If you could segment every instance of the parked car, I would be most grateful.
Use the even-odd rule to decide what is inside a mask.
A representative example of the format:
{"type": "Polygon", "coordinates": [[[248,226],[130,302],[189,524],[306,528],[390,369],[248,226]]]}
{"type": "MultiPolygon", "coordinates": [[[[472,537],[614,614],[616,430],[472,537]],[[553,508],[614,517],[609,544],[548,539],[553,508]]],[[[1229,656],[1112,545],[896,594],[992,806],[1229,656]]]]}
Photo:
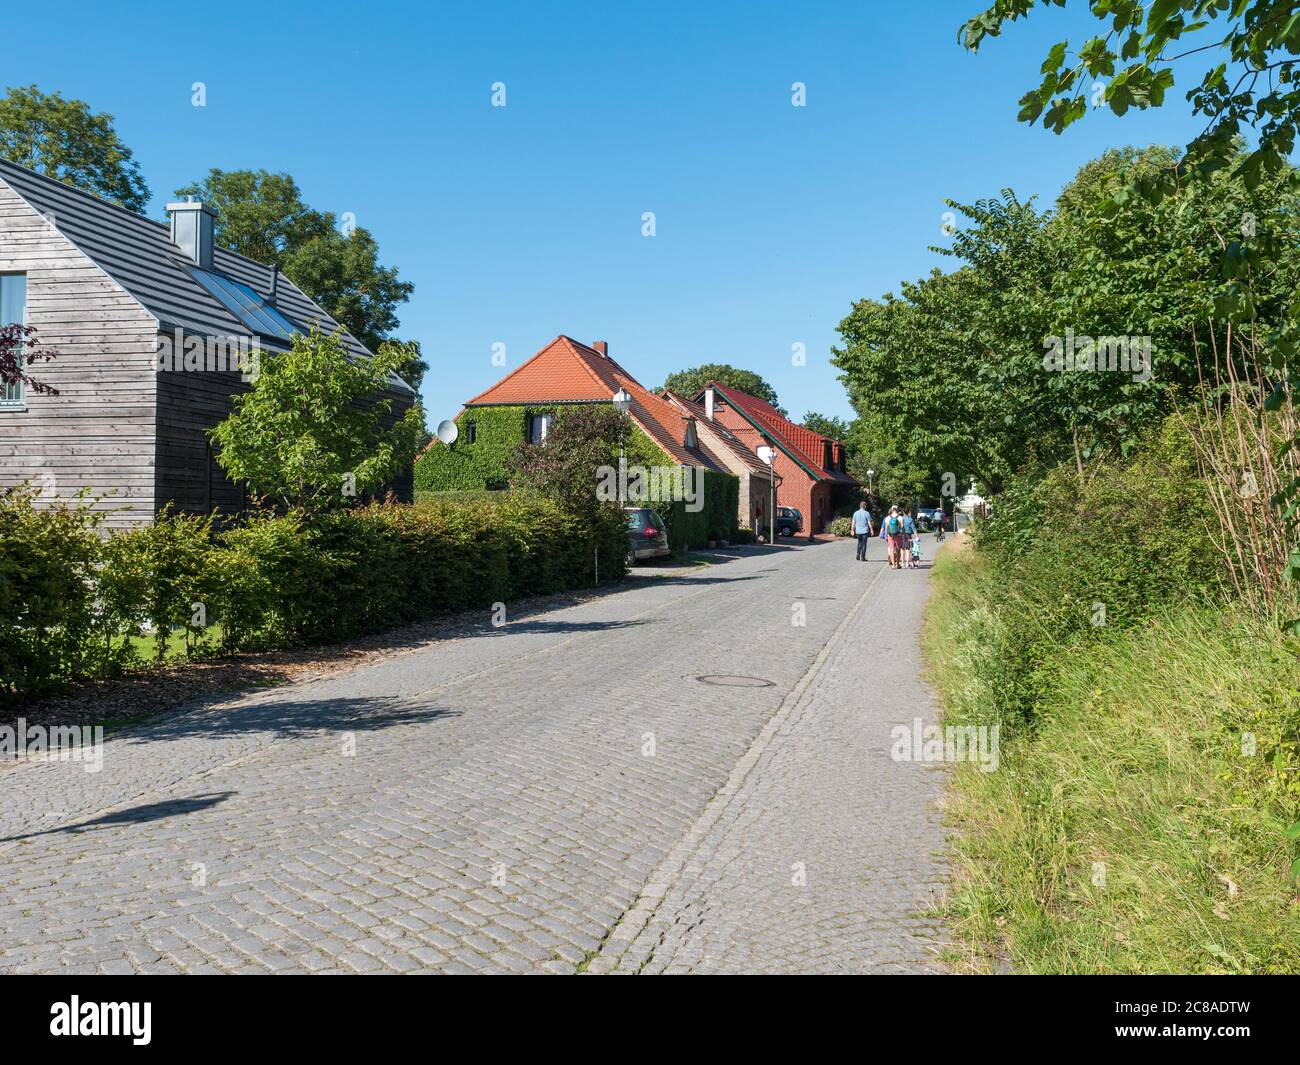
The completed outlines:
{"type": "Polygon", "coordinates": [[[802,514],[800,510],[790,507],[778,507],[776,513],[776,531],[779,536],[790,537],[803,530],[802,514]]]}
{"type": "Polygon", "coordinates": [[[630,568],[639,560],[671,555],[665,524],[661,516],[651,508],[624,508],[628,521],[628,546],[627,564],[630,568]]]}

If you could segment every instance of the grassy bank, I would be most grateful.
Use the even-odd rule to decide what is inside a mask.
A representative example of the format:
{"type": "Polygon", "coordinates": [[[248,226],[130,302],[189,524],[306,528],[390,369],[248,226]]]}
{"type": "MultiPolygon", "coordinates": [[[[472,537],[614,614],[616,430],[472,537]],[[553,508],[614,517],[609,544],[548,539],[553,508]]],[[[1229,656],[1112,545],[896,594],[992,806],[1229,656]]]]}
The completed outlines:
{"type": "MultiPolygon", "coordinates": [[[[1287,827],[1300,818],[1300,679],[1295,649],[1227,607],[1192,607],[1169,603],[1143,625],[1090,632],[1061,642],[1034,671],[1034,705],[1028,718],[1002,720],[1001,769],[987,774],[963,765],[954,775],[948,811],[960,833],[958,875],[948,913],[969,968],[1056,973],[1300,973],[1300,899],[1289,873],[1300,844],[1286,838],[1287,827]]],[[[925,635],[926,658],[950,720],[989,723],[998,719],[1002,619],[991,558],[966,544],[940,554],[925,635]]]]}

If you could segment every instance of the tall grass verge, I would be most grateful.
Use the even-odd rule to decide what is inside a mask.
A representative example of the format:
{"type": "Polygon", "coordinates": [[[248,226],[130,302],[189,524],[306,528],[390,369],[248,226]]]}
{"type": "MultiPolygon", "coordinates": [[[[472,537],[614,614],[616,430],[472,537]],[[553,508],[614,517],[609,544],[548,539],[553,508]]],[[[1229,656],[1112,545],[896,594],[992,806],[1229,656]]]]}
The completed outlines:
{"type": "MultiPolygon", "coordinates": [[[[1252,618],[1244,606],[1196,604],[1167,600],[1139,624],[1077,633],[1062,639],[1036,667],[1030,714],[1003,721],[1000,769],[992,774],[956,766],[947,812],[959,830],[957,882],[945,910],[960,946],[959,964],[977,972],[1006,967],[1029,973],[1300,973],[1300,895],[1290,874],[1300,843],[1286,839],[1287,827],[1300,819],[1300,675],[1295,646],[1252,618]]],[[[939,554],[924,639],[927,662],[951,723],[990,723],[1001,714],[1001,574],[990,556],[964,545],[939,554]]]]}

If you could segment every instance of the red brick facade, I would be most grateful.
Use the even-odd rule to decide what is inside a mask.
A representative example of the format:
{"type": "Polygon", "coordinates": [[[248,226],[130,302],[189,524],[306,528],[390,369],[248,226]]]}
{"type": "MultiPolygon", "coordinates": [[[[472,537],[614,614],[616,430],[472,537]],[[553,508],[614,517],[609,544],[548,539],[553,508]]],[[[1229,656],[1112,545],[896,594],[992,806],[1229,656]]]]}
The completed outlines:
{"type": "MultiPolygon", "coordinates": [[[[776,447],[775,470],[781,481],[777,490],[778,505],[799,508],[804,518],[803,534],[824,532],[832,517],[832,497],[836,485],[854,486],[859,483],[844,471],[844,444],[789,421],[763,400],[712,382],[713,397],[712,402],[713,416],[753,452],[766,445],[776,447]]],[[[694,400],[708,408],[709,404],[706,387],[694,400]]]]}

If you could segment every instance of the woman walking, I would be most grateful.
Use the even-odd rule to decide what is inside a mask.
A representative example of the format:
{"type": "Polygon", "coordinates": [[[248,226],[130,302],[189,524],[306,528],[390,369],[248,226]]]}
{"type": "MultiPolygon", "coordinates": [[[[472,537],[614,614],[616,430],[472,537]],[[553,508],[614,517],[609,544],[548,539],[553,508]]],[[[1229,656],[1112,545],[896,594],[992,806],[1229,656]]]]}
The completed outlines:
{"type": "Polygon", "coordinates": [[[897,569],[901,568],[901,556],[905,535],[904,523],[897,505],[891,507],[890,511],[883,524],[887,539],[889,564],[891,568],[897,569]]]}

